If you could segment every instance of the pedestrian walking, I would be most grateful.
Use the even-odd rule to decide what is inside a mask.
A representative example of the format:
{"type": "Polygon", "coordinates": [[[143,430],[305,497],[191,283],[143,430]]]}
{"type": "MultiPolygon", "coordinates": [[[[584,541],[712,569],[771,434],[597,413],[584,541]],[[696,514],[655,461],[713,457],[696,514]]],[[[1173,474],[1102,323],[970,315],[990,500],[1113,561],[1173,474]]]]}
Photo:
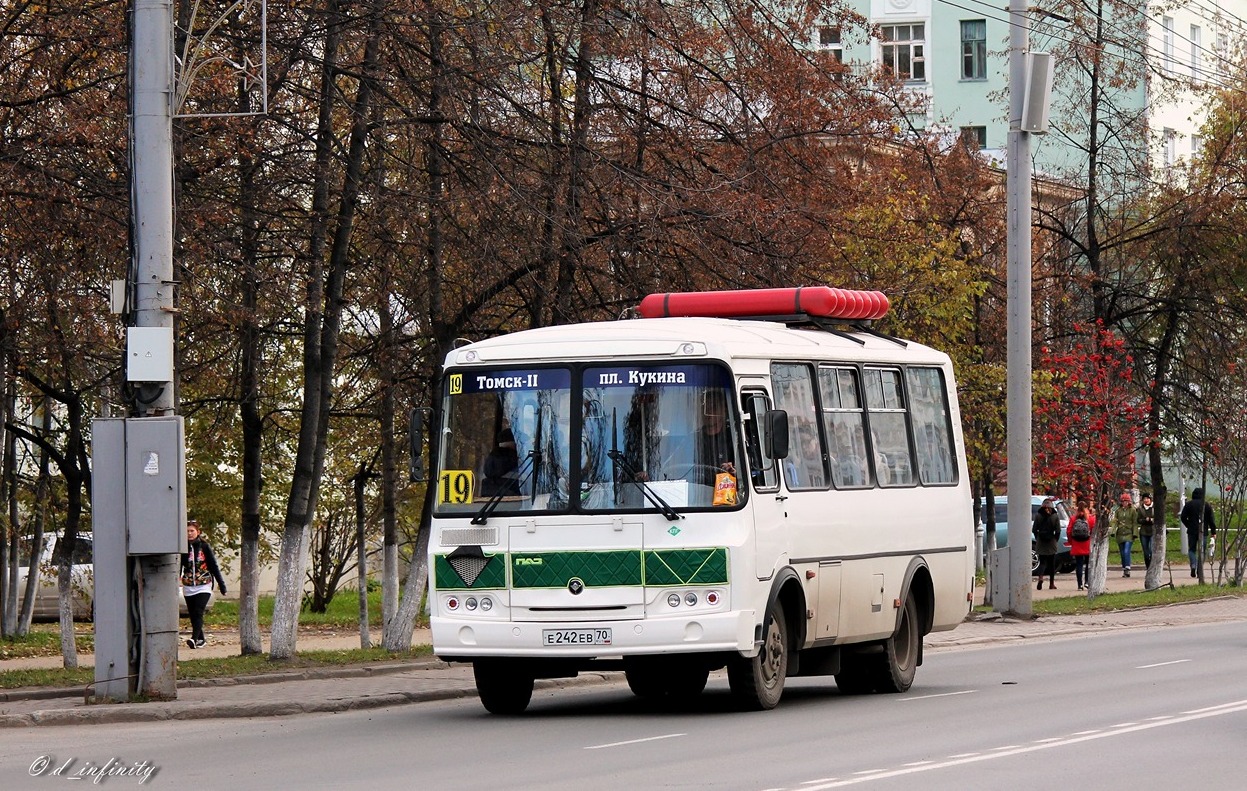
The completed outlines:
{"type": "Polygon", "coordinates": [[[1197,572],[1204,554],[1201,550],[1206,544],[1204,539],[1214,534],[1216,529],[1212,506],[1206,502],[1203,487],[1196,487],[1192,493],[1192,499],[1186,503],[1180,515],[1180,520],[1187,531],[1191,577],[1198,577],[1197,572]]]}
{"type": "Polygon", "coordinates": [[[1137,511],[1139,540],[1145,564],[1145,569],[1151,566],[1153,553],[1153,537],[1155,533],[1154,507],[1152,497],[1145,494],[1137,511]]]}
{"type": "Polygon", "coordinates": [[[1059,543],[1061,526],[1060,519],[1055,510],[1054,499],[1044,498],[1033,522],[1032,531],[1035,543],[1035,550],[1039,559],[1037,590],[1043,590],[1043,578],[1046,573],[1049,580],[1049,589],[1055,589],[1056,558],[1060,548],[1059,543]]]}
{"type": "Polygon", "coordinates": [[[226,594],[226,587],[211,547],[201,534],[199,523],[195,520],[189,520],[187,526],[188,551],[181,557],[181,581],[189,618],[192,626],[192,637],[186,641],[189,648],[202,648],[206,643],[203,627],[204,614],[210,600],[214,579],[222,594],[226,594]]]}
{"type": "Polygon", "coordinates": [[[1075,564],[1075,573],[1078,590],[1083,590],[1089,586],[1089,558],[1091,549],[1092,527],[1093,516],[1090,512],[1087,500],[1079,500],[1074,514],[1071,519],[1067,533],[1067,543],[1070,547],[1070,552],[1075,564]]]}
{"type": "Polygon", "coordinates": [[[1115,508],[1110,517],[1110,527],[1118,546],[1122,568],[1122,576],[1126,578],[1131,577],[1132,557],[1132,546],[1134,541],[1138,536],[1138,513],[1134,507],[1129,494],[1122,492],[1119,506],[1115,508]]]}

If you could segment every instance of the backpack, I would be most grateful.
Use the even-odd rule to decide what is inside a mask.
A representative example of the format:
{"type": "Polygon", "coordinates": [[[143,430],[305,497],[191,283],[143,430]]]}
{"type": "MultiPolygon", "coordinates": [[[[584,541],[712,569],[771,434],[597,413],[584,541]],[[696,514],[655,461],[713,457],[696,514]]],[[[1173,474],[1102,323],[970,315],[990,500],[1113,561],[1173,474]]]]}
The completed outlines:
{"type": "Polygon", "coordinates": [[[1069,535],[1072,540],[1079,541],[1086,541],[1091,539],[1091,531],[1088,523],[1085,519],[1079,518],[1073,524],[1069,530],[1069,535]]]}

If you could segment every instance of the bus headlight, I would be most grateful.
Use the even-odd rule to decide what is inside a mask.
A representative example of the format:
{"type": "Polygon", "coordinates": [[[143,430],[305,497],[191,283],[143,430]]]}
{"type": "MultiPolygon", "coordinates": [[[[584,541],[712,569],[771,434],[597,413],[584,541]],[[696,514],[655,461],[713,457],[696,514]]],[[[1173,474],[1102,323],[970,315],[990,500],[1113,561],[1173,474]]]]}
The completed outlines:
{"type": "Polygon", "coordinates": [[[488,611],[492,610],[493,604],[491,597],[485,596],[480,601],[480,607],[482,611],[488,611]]]}
{"type": "Polygon", "coordinates": [[[678,607],[681,602],[681,598],[679,594],[674,592],[669,594],[667,599],[669,606],[673,607],[678,607]]]}
{"type": "Polygon", "coordinates": [[[695,606],[698,601],[698,595],[694,592],[688,592],[684,598],[685,603],[691,606],[695,606]]]}
{"type": "Polygon", "coordinates": [[[475,611],[478,606],[478,600],[474,597],[470,597],[465,600],[465,608],[470,611],[475,611]]]}

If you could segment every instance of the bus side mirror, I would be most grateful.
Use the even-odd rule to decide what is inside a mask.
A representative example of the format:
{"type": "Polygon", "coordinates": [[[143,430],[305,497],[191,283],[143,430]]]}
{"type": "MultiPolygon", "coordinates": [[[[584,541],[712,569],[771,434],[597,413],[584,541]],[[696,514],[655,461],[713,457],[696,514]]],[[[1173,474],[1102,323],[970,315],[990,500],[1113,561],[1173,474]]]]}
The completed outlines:
{"type": "Polygon", "coordinates": [[[427,479],[424,457],[424,428],[430,412],[429,408],[412,408],[409,417],[409,482],[421,482],[427,479]]]}
{"type": "Polygon", "coordinates": [[[765,455],[771,459],[782,459],[787,457],[789,453],[789,439],[788,416],[785,410],[772,409],[767,411],[764,416],[764,425],[766,442],[765,455]]]}

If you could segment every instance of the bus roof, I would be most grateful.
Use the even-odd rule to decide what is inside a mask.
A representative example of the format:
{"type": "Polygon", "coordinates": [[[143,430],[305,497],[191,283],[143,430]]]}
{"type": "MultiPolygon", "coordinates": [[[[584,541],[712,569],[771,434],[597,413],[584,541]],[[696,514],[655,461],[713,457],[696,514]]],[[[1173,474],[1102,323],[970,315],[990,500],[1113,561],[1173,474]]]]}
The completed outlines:
{"type": "Polygon", "coordinates": [[[677,317],[636,319],[553,326],[511,333],[467,345],[448,353],[446,367],[565,361],[644,359],[691,361],[708,358],[729,361],[790,359],[799,360],[827,360],[848,362],[948,364],[948,355],[912,341],[898,341],[848,327],[842,333],[813,328],[792,328],[775,321],[677,317]]]}

